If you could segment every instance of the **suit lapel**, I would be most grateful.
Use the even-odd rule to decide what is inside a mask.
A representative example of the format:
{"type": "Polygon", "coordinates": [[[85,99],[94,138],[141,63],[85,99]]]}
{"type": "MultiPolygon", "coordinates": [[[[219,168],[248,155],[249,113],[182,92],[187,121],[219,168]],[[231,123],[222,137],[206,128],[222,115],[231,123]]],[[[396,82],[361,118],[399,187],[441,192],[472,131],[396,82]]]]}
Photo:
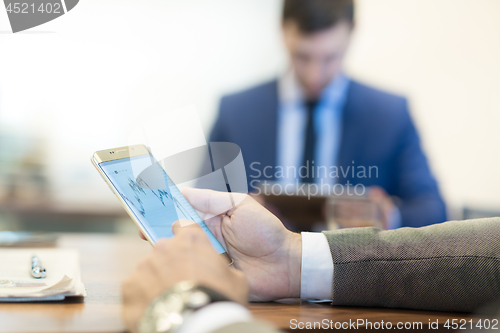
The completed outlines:
{"type": "Polygon", "coordinates": [[[261,163],[261,169],[267,166],[276,167],[277,137],[277,116],[279,104],[278,101],[278,95],[277,80],[268,84],[268,85],[254,105],[254,110],[251,111],[252,117],[244,126],[250,129],[250,135],[246,140],[251,137],[251,149],[252,153],[243,158],[251,159],[247,163],[248,165],[256,161],[261,163]]]}

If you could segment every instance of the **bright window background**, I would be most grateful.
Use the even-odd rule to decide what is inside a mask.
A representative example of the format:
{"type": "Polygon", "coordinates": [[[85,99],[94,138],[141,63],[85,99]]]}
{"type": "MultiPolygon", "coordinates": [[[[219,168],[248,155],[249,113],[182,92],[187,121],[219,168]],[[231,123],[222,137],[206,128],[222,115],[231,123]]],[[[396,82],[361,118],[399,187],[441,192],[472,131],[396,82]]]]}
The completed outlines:
{"type": "MultiPolygon", "coordinates": [[[[52,199],[69,205],[90,204],[94,207],[117,207],[118,203],[88,161],[93,151],[127,144],[127,135],[142,118],[149,118],[194,103],[207,134],[213,123],[219,98],[225,93],[238,90],[277,76],[287,66],[279,29],[281,5],[280,0],[140,0],[81,0],[77,7],[63,17],[24,33],[14,35],[6,32],[10,29],[5,11],[0,9],[0,145],[3,152],[3,169],[16,168],[8,159],[43,165],[52,199]]],[[[347,71],[357,79],[409,97],[413,116],[421,134],[424,146],[448,204],[456,209],[464,205],[500,211],[500,16],[500,2],[496,0],[357,0],[357,24],[355,37],[346,64],[347,71]]]]}

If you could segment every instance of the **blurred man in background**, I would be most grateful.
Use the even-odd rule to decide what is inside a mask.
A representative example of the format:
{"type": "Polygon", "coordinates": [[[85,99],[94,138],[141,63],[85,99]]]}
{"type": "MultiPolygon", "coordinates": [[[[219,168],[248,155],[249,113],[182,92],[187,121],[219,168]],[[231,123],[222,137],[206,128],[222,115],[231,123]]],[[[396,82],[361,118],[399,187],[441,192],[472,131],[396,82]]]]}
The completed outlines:
{"type": "Polygon", "coordinates": [[[282,20],[283,38],[290,57],[291,68],[280,78],[239,93],[222,98],[218,116],[210,137],[210,142],[232,142],[241,146],[248,177],[249,191],[257,190],[264,180],[274,181],[283,184],[303,183],[316,184],[322,190],[336,184],[368,187],[368,197],[382,208],[385,228],[389,229],[404,226],[416,227],[446,221],[445,206],[420,145],[420,139],[408,112],[407,99],[378,90],[355,81],[342,72],[342,63],[351,38],[354,25],[354,8],[352,0],[285,0],[282,20]]]}

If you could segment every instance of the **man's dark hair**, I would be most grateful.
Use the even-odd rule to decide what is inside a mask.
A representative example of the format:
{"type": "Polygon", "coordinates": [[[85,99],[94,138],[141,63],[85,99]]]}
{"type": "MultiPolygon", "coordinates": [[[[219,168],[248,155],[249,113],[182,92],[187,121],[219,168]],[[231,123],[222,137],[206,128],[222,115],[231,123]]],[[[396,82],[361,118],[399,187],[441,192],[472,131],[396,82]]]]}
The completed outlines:
{"type": "Polygon", "coordinates": [[[296,23],[300,31],[307,34],[330,28],[334,26],[341,21],[346,21],[353,24],[354,16],[354,7],[353,0],[285,0],[283,14],[283,22],[292,21],[296,23]]]}

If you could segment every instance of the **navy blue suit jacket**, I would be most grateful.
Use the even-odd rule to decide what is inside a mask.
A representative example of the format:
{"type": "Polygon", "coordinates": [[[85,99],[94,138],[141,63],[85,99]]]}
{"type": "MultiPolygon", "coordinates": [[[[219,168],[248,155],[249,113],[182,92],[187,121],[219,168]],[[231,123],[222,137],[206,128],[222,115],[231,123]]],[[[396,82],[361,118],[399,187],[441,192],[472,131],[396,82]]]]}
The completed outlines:
{"type": "MultiPolygon", "coordinates": [[[[343,111],[341,140],[337,165],[345,170],[354,164],[358,166],[376,166],[378,170],[378,177],[353,179],[351,171],[348,175],[339,174],[338,183],[362,184],[366,186],[379,185],[391,195],[399,198],[397,204],[400,210],[403,226],[417,227],[446,221],[446,210],[436,182],[431,173],[425,156],[421,148],[419,137],[409,114],[406,99],[374,89],[352,80],[348,89],[345,106],[343,111]]],[[[221,101],[219,114],[210,136],[210,142],[233,142],[240,146],[248,176],[251,172],[250,165],[254,162],[259,162],[261,166],[276,166],[277,135],[278,89],[277,80],[241,92],[223,97],[221,101]]],[[[250,183],[253,178],[247,177],[250,183]]]]}

